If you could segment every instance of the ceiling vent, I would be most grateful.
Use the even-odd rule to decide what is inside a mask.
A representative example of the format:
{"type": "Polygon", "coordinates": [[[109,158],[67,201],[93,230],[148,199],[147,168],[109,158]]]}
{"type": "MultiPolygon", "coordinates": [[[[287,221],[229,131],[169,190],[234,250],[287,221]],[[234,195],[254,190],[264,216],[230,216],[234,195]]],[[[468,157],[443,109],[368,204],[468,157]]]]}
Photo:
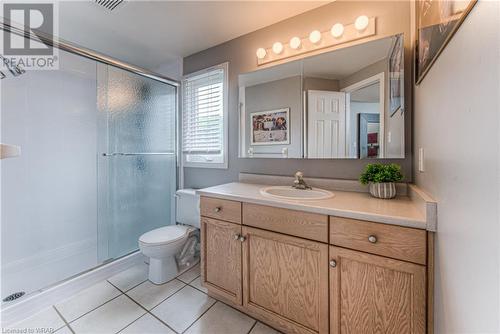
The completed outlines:
{"type": "Polygon", "coordinates": [[[95,0],[95,3],[111,11],[113,10],[124,1],[122,0],[95,0]]]}

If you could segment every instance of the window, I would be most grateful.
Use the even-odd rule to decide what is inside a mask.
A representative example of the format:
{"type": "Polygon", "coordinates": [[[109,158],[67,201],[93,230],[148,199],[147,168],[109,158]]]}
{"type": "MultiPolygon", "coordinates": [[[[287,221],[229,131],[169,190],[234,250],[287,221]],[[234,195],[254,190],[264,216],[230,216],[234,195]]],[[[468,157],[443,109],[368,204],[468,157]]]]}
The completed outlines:
{"type": "Polygon", "coordinates": [[[228,63],[224,63],[186,76],[183,81],[183,103],[182,136],[182,147],[184,166],[191,167],[220,168],[227,168],[227,78],[228,63]]]}

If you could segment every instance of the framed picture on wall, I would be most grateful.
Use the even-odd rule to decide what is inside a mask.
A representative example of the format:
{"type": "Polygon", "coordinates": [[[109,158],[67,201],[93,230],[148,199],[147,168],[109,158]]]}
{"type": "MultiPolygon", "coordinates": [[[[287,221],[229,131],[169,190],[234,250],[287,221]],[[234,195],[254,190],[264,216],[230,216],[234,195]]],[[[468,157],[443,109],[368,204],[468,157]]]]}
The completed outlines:
{"type": "Polygon", "coordinates": [[[416,45],[416,83],[419,84],[423,79],[431,67],[473,7],[478,0],[419,0],[415,2],[417,40],[416,45]]]}
{"type": "Polygon", "coordinates": [[[282,145],[290,143],[289,132],[289,120],[290,108],[284,108],[275,110],[256,112],[250,113],[251,137],[251,145],[282,145]]]}
{"type": "Polygon", "coordinates": [[[392,117],[396,112],[401,111],[403,114],[404,106],[404,102],[403,98],[404,94],[401,93],[404,91],[404,50],[403,39],[402,35],[398,35],[395,40],[390,54],[389,61],[389,98],[390,116],[392,117]]]}

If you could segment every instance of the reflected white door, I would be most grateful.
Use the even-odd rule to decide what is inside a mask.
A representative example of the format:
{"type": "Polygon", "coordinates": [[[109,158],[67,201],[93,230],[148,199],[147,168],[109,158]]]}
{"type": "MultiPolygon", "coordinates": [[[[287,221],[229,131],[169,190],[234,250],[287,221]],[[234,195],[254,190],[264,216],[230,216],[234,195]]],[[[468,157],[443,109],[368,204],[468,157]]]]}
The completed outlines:
{"type": "Polygon", "coordinates": [[[310,90],[308,93],[308,129],[307,138],[308,142],[307,149],[307,158],[341,158],[345,157],[345,147],[346,141],[345,137],[346,111],[346,94],[341,92],[310,90]]]}

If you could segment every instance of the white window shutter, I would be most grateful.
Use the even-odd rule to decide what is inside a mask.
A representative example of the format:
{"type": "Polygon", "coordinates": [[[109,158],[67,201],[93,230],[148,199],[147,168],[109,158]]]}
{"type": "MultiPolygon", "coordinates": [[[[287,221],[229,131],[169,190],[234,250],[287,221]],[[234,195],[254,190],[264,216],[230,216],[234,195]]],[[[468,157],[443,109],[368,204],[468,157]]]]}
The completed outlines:
{"type": "Polygon", "coordinates": [[[226,72],[227,64],[223,66],[217,66],[194,74],[186,77],[183,81],[183,106],[182,129],[182,150],[187,162],[191,161],[195,161],[208,164],[212,163],[221,163],[221,159],[216,156],[221,156],[224,160],[225,150],[225,138],[226,96],[226,72]]]}

